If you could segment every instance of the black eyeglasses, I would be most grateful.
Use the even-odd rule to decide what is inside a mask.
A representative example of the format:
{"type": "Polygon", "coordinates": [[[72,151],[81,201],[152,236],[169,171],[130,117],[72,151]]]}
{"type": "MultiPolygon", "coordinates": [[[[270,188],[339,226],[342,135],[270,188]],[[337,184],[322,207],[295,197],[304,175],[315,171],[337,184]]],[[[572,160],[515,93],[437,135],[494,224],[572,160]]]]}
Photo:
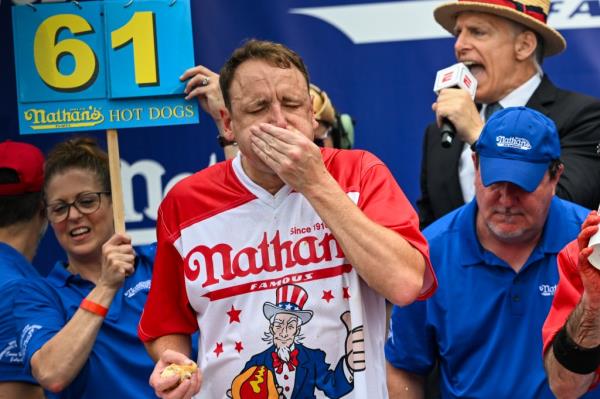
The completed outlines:
{"type": "Polygon", "coordinates": [[[99,209],[101,202],[101,195],[110,195],[110,192],[104,192],[85,192],[78,194],[74,201],[70,203],[66,203],[61,201],[46,206],[48,220],[53,223],[59,223],[67,219],[72,206],[76,208],[81,214],[88,215],[94,213],[99,209]]]}

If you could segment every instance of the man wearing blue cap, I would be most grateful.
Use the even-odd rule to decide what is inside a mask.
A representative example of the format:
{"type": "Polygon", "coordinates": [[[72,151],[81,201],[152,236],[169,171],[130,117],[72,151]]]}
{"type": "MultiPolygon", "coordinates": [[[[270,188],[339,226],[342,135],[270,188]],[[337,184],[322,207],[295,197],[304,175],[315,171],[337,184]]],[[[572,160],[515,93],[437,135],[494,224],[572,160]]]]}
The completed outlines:
{"type": "Polygon", "coordinates": [[[429,300],[402,308],[394,307],[391,320],[390,333],[385,349],[388,366],[388,385],[391,398],[423,397],[424,378],[439,360],[441,378],[440,389],[443,398],[465,397],[474,398],[553,398],[543,368],[541,355],[542,341],[540,331],[551,304],[558,279],[556,256],[563,246],[576,237],[588,211],[584,208],[555,196],[556,187],[563,170],[560,160],[560,144],[555,124],[541,113],[525,107],[503,109],[490,118],[474,147],[475,185],[475,199],[430,225],[423,233],[430,243],[431,259],[439,280],[439,289],[429,300]]]}

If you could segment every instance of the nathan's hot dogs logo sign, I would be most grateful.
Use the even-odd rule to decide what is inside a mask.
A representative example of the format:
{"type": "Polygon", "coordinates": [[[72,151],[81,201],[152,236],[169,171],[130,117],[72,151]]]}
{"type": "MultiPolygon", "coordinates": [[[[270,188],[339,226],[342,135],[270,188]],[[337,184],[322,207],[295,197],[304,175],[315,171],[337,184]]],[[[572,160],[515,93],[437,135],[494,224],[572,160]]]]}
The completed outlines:
{"type": "Polygon", "coordinates": [[[99,109],[90,105],[86,108],[65,109],[65,108],[59,109],[53,112],[45,109],[39,109],[33,108],[24,110],[24,117],[26,121],[30,122],[30,127],[34,130],[56,129],[69,128],[78,128],[93,127],[104,122],[104,116],[99,109]]]}
{"type": "Polygon", "coordinates": [[[18,94],[20,128],[21,134],[66,131],[72,131],[194,123],[199,120],[196,101],[188,102],[183,97],[184,84],[177,79],[184,70],[194,64],[189,0],[153,0],[133,2],[107,0],[65,3],[39,4],[28,6],[13,6],[13,25],[18,94]]]}

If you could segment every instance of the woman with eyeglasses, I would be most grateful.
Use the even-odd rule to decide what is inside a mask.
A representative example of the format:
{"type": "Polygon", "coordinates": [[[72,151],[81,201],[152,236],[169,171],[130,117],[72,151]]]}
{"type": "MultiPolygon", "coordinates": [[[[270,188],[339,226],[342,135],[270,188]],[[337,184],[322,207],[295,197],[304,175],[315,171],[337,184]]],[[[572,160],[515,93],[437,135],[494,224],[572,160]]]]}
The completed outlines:
{"type": "Polygon", "coordinates": [[[66,261],[59,261],[46,279],[28,282],[22,289],[14,312],[21,330],[20,344],[26,365],[50,397],[71,398],[150,398],[155,396],[147,382],[154,365],[137,336],[137,325],[150,287],[154,247],[145,247],[134,249],[128,236],[114,232],[107,154],[90,138],[77,138],[58,144],[46,158],[44,188],[47,216],[59,243],[66,253],[66,261]]]}

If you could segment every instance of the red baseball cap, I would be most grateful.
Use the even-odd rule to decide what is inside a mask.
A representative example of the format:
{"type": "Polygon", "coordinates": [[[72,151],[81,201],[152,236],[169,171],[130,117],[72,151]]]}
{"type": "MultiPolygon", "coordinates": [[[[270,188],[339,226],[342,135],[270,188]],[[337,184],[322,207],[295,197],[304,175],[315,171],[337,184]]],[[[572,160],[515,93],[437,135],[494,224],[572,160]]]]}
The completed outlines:
{"type": "Polygon", "coordinates": [[[44,164],[44,154],[36,147],[27,143],[17,142],[8,140],[0,143],[0,169],[12,169],[18,174],[19,182],[15,183],[0,183],[0,196],[12,196],[41,191],[43,186],[44,178],[43,172],[44,164]]]}

